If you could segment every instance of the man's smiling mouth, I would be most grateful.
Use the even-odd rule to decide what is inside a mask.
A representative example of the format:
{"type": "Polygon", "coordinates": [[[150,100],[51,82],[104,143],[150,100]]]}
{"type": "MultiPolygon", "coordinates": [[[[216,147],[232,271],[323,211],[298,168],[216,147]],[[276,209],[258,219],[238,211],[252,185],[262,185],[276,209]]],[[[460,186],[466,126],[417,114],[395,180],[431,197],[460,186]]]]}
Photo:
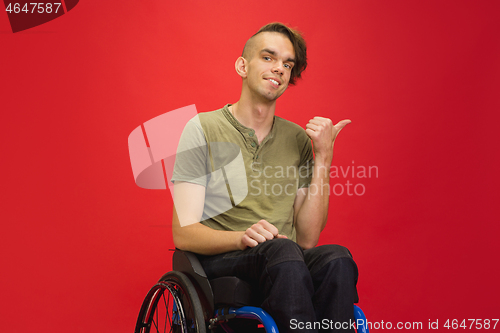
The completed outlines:
{"type": "Polygon", "coordinates": [[[282,84],[277,80],[272,78],[267,78],[268,82],[269,80],[273,86],[278,87],[282,84]]]}

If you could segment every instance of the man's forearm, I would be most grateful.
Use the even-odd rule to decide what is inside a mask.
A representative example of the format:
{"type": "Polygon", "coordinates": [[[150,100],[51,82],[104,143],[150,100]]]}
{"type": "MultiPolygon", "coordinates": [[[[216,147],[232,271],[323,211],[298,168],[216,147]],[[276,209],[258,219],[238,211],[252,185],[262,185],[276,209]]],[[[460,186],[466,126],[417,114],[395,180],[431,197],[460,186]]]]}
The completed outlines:
{"type": "Polygon", "coordinates": [[[297,243],[306,249],[316,246],[321,232],[324,228],[327,222],[329,202],[329,172],[332,159],[328,157],[323,158],[317,155],[314,166],[312,179],[306,196],[297,214],[296,219],[297,243]]]}
{"type": "Polygon", "coordinates": [[[313,117],[306,126],[306,134],[312,139],[315,156],[315,162],[313,174],[313,178],[305,199],[297,205],[297,211],[295,220],[297,232],[297,242],[304,248],[315,247],[318,241],[320,233],[326,225],[327,219],[330,187],[329,189],[329,173],[333,155],[333,149],[335,140],[338,134],[345,126],[351,122],[348,118],[333,125],[331,119],[320,117],[313,117]]]}
{"type": "Polygon", "coordinates": [[[175,246],[180,249],[206,255],[213,255],[238,250],[240,250],[239,246],[241,238],[244,233],[243,231],[229,231],[215,230],[200,223],[195,223],[182,227],[180,225],[176,212],[174,207],[173,226],[173,238],[175,246]]]}

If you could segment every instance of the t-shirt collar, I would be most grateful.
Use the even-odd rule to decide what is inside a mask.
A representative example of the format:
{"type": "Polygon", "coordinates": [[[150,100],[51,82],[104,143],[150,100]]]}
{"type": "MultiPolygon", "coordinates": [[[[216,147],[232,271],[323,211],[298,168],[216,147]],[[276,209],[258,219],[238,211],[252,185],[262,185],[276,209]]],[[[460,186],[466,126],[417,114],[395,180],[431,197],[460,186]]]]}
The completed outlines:
{"type": "MultiPolygon", "coordinates": [[[[230,111],[229,108],[232,104],[227,104],[223,107],[222,111],[224,115],[227,119],[236,129],[242,133],[247,133],[254,132],[254,130],[243,125],[238,121],[230,111]]],[[[276,129],[274,125],[275,125],[276,120],[276,116],[274,116],[273,120],[273,124],[270,132],[266,138],[271,138],[274,136],[276,129]]]]}

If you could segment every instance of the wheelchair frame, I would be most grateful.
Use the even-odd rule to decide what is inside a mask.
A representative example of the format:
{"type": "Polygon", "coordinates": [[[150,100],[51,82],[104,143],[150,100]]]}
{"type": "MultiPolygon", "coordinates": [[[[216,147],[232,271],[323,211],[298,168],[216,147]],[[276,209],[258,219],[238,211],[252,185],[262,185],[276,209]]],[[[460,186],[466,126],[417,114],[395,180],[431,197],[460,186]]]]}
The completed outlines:
{"type": "MultiPolygon", "coordinates": [[[[265,333],[278,333],[278,329],[274,320],[267,312],[260,308],[252,306],[230,306],[214,308],[214,296],[211,285],[198,259],[194,254],[186,251],[175,250],[173,257],[173,271],[164,274],[160,279],[149,291],[145,298],[141,307],[135,329],[135,333],[167,332],[184,333],[207,333],[207,328],[212,332],[220,332],[221,328],[224,332],[233,333],[227,322],[234,318],[247,319],[253,319],[261,323],[265,333]]],[[[368,333],[368,328],[366,318],[363,312],[358,306],[354,304],[354,314],[356,323],[364,323],[356,326],[358,333],[368,333]]],[[[227,277],[231,279],[241,280],[234,277],[227,277]]]]}

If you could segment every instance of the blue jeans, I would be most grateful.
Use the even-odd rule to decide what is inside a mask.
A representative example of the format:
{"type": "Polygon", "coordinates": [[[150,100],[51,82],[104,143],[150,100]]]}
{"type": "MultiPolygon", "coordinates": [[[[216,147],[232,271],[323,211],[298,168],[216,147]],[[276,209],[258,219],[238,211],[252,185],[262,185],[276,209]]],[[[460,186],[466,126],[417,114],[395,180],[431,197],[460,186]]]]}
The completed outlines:
{"type": "Polygon", "coordinates": [[[352,326],[347,329],[335,329],[345,323],[354,322],[353,303],[358,301],[356,286],[358,275],[357,267],[348,249],[338,245],[324,245],[304,251],[299,245],[288,239],[274,239],[241,251],[236,251],[213,256],[207,256],[197,255],[209,279],[213,279],[223,276],[235,276],[252,284],[255,290],[260,292],[263,300],[261,307],[271,315],[276,322],[280,332],[354,332],[352,326]]]}

